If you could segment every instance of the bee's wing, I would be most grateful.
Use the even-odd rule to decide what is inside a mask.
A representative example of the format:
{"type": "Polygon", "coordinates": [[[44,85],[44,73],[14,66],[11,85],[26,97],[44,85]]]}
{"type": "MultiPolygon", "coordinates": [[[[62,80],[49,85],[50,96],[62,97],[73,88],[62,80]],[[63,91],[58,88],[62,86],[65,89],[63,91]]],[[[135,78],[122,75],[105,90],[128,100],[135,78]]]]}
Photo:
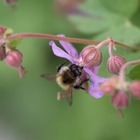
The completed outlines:
{"type": "Polygon", "coordinates": [[[41,77],[53,83],[56,83],[56,74],[45,74],[41,75],[41,77]]]}
{"type": "Polygon", "coordinates": [[[66,91],[64,90],[63,89],[62,95],[66,95],[71,94],[69,96],[65,97],[67,101],[70,106],[72,105],[72,88],[70,88],[70,89],[66,91]]]}

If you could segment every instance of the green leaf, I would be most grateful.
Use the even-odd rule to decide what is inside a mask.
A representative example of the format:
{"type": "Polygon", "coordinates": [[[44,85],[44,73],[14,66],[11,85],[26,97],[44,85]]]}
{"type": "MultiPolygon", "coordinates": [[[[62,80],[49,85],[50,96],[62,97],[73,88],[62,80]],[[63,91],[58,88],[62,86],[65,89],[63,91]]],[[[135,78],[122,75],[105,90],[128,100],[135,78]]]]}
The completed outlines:
{"type": "Polygon", "coordinates": [[[20,38],[16,38],[18,39],[14,39],[9,42],[9,46],[12,48],[18,46],[21,42],[22,39],[20,38]]]}
{"type": "Polygon", "coordinates": [[[140,65],[139,65],[135,66],[135,67],[131,69],[128,75],[128,77],[132,80],[140,80],[140,65]]]}
{"type": "Polygon", "coordinates": [[[11,28],[7,28],[4,34],[4,36],[8,35],[13,33],[13,30],[11,28]]]}
{"type": "MultiPolygon", "coordinates": [[[[99,34],[98,35],[93,37],[92,39],[97,40],[105,40],[106,38],[106,36],[104,35],[108,34],[108,36],[113,38],[113,39],[124,43],[129,45],[133,45],[138,43],[139,41],[140,43],[140,29],[133,25],[127,26],[129,25],[123,24],[121,24],[118,28],[117,26],[112,29],[99,34]]],[[[117,50],[113,50],[114,55],[115,54],[120,55],[126,58],[127,61],[130,61],[137,60],[139,56],[139,51],[135,51],[135,53],[132,53],[129,49],[123,48],[125,47],[115,45],[116,49],[117,50]]],[[[102,49],[101,50],[104,54],[105,59],[107,56],[108,58],[108,49],[104,46],[100,48],[102,49]]]]}
{"type": "Polygon", "coordinates": [[[132,24],[126,21],[125,23],[118,25],[120,26],[115,26],[109,30],[102,33],[101,33],[95,37],[93,38],[96,39],[101,40],[106,39],[105,33],[106,34],[108,34],[108,36],[113,38],[113,39],[127,44],[132,45],[140,43],[140,29],[132,24]]]}
{"type": "Polygon", "coordinates": [[[123,18],[116,14],[114,14],[107,9],[102,5],[100,1],[96,0],[87,0],[87,2],[79,8],[86,16],[78,15],[73,15],[69,16],[69,20],[76,26],[76,29],[83,33],[90,34],[91,34],[103,31],[104,30],[106,30],[111,27],[115,26],[115,24],[119,25],[117,24],[123,23],[123,18]]]}
{"type": "Polygon", "coordinates": [[[98,33],[98,36],[104,36],[104,39],[106,39],[106,35],[105,37],[106,32],[110,38],[110,34],[113,38],[114,39],[118,41],[122,41],[124,43],[129,43],[129,45],[133,45],[139,43],[140,43],[140,29],[132,24],[129,18],[135,13],[138,8],[138,1],[134,0],[86,0],[86,2],[82,5],[78,7],[82,14],[72,15],[71,15],[68,17],[71,22],[73,23],[75,28],[80,32],[86,34],[93,34],[98,33]]]}
{"type": "Polygon", "coordinates": [[[134,14],[137,9],[139,5],[139,2],[136,0],[100,0],[100,1],[105,7],[111,11],[112,11],[117,14],[119,14],[127,18],[129,18],[134,14]]]}

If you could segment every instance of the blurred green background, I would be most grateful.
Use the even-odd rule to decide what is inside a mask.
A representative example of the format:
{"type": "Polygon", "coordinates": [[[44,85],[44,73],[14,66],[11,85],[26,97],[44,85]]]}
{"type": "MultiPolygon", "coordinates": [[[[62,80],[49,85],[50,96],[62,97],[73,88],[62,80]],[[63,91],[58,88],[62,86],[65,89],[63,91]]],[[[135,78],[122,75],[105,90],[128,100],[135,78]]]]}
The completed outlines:
{"type": "MultiPolygon", "coordinates": [[[[138,100],[131,99],[131,106],[124,110],[123,111],[125,118],[115,118],[117,111],[110,103],[110,96],[104,96],[100,99],[94,99],[91,95],[79,90],[73,94],[73,103],[70,108],[65,99],[57,100],[57,92],[62,91],[60,87],[45,80],[40,77],[41,74],[48,73],[52,74],[56,72],[56,67],[64,61],[64,59],[54,56],[49,45],[50,40],[33,38],[24,38],[18,48],[23,54],[23,66],[26,67],[29,72],[23,79],[18,79],[18,71],[7,66],[5,61],[0,63],[0,136],[0,140],[33,140],[107,140],[140,140],[140,101],[138,100]]],[[[57,11],[53,0],[29,0],[31,1],[20,0],[16,5],[16,10],[11,12],[9,5],[6,5],[0,0],[0,25],[9,27],[13,29],[15,33],[43,33],[56,35],[59,34],[64,34],[68,37],[72,37],[89,39],[97,38],[101,35],[97,32],[95,33],[85,34],[76,30],[76,25],[72,24],[68,18],[63,13],[57,11]]],[[[117,51],[113,53],[123,55],[128,61],[137,59],[139,55],[139,52],[132,52],[121,47],[117,47],[117,51]]],[[[111,76],[106,69],[106,63],[108,58],[107,47],[102,48],[104,60],[100,69],[99,75],[105,77],[111,76]]],[[[138,26],[136,27],[140,29],[140,17],[139,19],[140,11],[139,4],[137,4],[137,8],[129,18],[131,22],[138,26]]],[[[113,31],[110,35],[120,42],[119,38],[123,34],[113,31]]],[[[79,52],[84,48],[84,44],[73,44],[79,52]]],[[[109,28],[102,29],[106,21],[100,23],[101,29],[107,33],[109,28]]],[[[133,35],[133,31],[129,31],[128,34],[133,35]]],[[[102,7],[97,9],[97,11],[102,11],[102,7]]],[[[137,39],[139,36],[139,30],[137,30],[137,39]]],[[[119,11],[114,13],[118,16],[119,11]]],[[[90,31],[90,26],[86,28],[90,31]]],[[[106,39],[105,33],[103,38],[106,39]]],[[[130,4],[130,8],[134,6],[130,4]]],[[[54,41],[59,45],[58,41],[54,41]]],[[[120,6],[125,7],[125,4],[120,6]]],[[[95,13],[96,9],[93,8],[95,13]]],[[[127,69],[130,70],[131,67],[127,69]]],[[[111,22],[108,26],[110,26],[111,22]]]]}

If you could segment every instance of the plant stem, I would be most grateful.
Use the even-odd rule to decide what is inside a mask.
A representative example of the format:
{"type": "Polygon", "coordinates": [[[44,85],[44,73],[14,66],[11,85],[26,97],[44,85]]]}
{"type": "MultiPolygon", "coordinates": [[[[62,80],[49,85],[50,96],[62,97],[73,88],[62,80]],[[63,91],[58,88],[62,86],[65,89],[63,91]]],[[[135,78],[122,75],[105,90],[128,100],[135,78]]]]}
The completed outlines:
{"type": "MultiPolygon", "coordinates": [[[[102,42],[103,41],[91,40],[83,39],[73,38],[63,37],[57,36],[46,34],[30,33],[22,33],[20,34],[15,34],[8,37],[9,41],[10,40],[18,38],[30,37],[43,38],[55,40],[60,40],[70,42],[76,43],[89,44],[98,44],[102,42]]],[[[124,46],[122,47],[128,48],[134,50],[140,50],[140,47],[136,47],[128,45],[125,44],[114,40],[114,43],[117,45],[124,46]]]]}
{"type": "Polygon", "coordinates": [[[126,48],[134,50],[140,50],[140,46],[135,47],[135,46],[128,45],[121,42],[117,41],[114,40],[114,44],[125,47],[126,48]]]}
{"type": "Polygon", "coordinates": [[[43,38],[55,40],[60,40],[70,42],[76,43],[89,44],[97,44],[101,42],[102,41],[97,41],[85,39],[72,38],[64,37],[57,36],[45,34],[41,34],[31,33],[25,33],[21,34],[16,34],[9,36],[9,38],[10,40],[18,38],[30,37],[43,38]]]}
{"type": "Polygon", "coordinates": [[[99,43],[96,47],[98,49],[99,49],[104,45],[108,44],[108,43],[112,40],[109,39],[105,40],[99,43]]]}
{"type": "Polygon", "coordinates": [[[114,57],[114,55],[112,51],[113,45],[114,44],[112,39],[109,44],[109,53],[110,57],[114,57]]]}
{"type": "Polygon", "coordinates": [[[131,65],[139,64],[140,62],[140,60],[134,60],[136,61],[131,61],[126,63],[121,67],[119,75],[119,80],[121,84],[125,83],[125,76],[124,76],[126,68],[131,65]]]}

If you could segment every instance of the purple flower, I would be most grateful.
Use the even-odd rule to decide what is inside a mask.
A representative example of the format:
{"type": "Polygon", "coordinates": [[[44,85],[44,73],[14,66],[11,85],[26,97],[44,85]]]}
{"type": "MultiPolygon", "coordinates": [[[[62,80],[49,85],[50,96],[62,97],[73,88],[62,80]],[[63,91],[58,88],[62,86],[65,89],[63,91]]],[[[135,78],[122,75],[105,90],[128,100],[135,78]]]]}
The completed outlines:
{"type": "Polygon", "coordinates": [[[84,71],[87,72],[90,78],[91,83],[92,83],[89,89],[90,94],[94,97],[97,98],[101,98],[102,97],[104,93],[100,91],[99,90],[99,83],[102,83],[106,81],[108,79],[101,77],[97,76],[98,71],[100,66],[96,66],[98,67],[94,67],[94,71],[89,70],[91,69],[85,68],[84,67],[84,71]]]}
{"type": "MultiPolygon", "coordinates": [[[[73,64],[78,64],[79,63],[77,50],[72,46],[73,45],[68,42],[64,41],[59,41],[62,46],[65,50],[66,51],[64,51],[55,44],[54,41],[50,41],[49,44],[51,47],[52,45],[52,50],[54,54],[55,55],[59,57],[64,58],[68,60],[73,64]]],[[[63,35],[59,35],[57,36],[64,37],[65,37],[65,35],[61,34],[63,35]]]]}
{"type": "MultiPolygon", "coordinates": [[[[79,56],[78,55],[77,50],[72,46],[73,45],[65,41],[59,41],[62,46],[65,50],[66,51],[64,51],[55,44],[54,41],[50,41],[49,44],[51,47],[52,45],[52,50],[54,54],[55,55],[59,57],[64,58],[68,60],[73,64],[74,64],[78,65],[81,60],[79,56]]],[[[82,80],[86,80],[87,78],[87,74],[89,75],[90,79],[90,80],[92,83],[89,89],[90,94],[94,97],[97,98],[101,98],[103,96],[103,92],[99,91],[98,92],[99,88],[99,83],[102,83],[106,81],[108,79],[97,76],[97,71],[98,73],[99,66],[95,67],[94,66],[94,70],[90,70],[87,65],[86,67],[85,65],[84,70],[82,76],[81,75],[82,80]],[[97,91],[94,90],[97,89],[97,91]]],[[[59,35],[57,36],[64,37],[65,37],[65,35],[61,34],[63,35],[59,35]]],[[[88,82],[85,82],[86,87],[88,87],[88,82]]]]}

